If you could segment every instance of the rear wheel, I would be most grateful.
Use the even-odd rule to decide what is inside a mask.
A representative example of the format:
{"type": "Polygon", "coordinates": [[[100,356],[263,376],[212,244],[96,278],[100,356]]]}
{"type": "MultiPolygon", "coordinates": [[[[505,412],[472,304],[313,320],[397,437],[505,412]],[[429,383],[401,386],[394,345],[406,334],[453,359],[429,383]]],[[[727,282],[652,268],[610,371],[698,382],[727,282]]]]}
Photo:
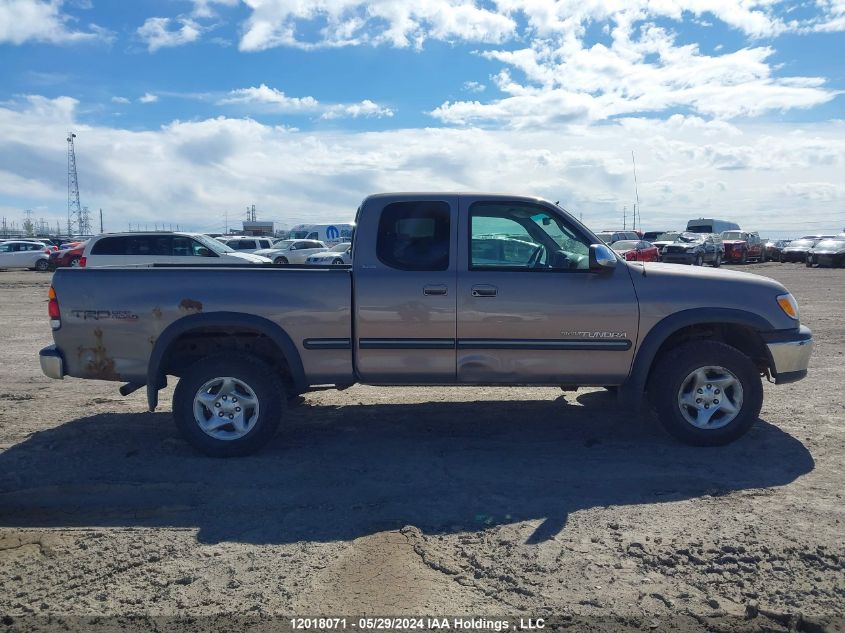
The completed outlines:
{"type": "Polygon", "coordinates": [[[688,444],[700,446],[715,446],[730,443],[745,434],[758,418],[762,404],[763,394],[759,372],[748,356],[723,342],[702,340],[686,343],[668,353],[656,367],[649,385],[649,394],[656,408],[660,422],[671,435],[688,444]]]}
{"type": "Polygon", "coordinates": [[[344,261],[340,258],[336,258],[332,261],[332,265],[343,265],[344,263],[344,261]]]}
{"type": "Polygon", "coordinates": [[[740,259],[740,264],[746,264],[747,262],[747,252],[743,252],[740,259]]]}
{"type": "Polygon", "coordinates": [[[703,266],[703,263],[704,259],[702,254],[698,254],[696,258],[694,264],[696,266],[703,266]]]}
{"type": "Polygon", "coordinates": [[[73,256],[69,261],[69,266],[72,267],[80,267],[80,262],[81,258],[78,256],[73,256]]]}
{"type": "Polygon", "coordinates": [[[280,257],[275,258],[273,262],[274,264],[279,265],[287,265],[289,262],[287,258],[283,256],[278,256],[280,257]]]}
{"type": "Polygon", "coordinates": [[[49,267],[49,260],[41,259],[36,262],[35,269],[36,271],[43,272],[47,271],[49,267]]]}
{"type": "Polygon", "coordinates": [[[173,396],[173,414],[176,425],[183,437],[196,449],[210,456],[225,457],[245,455],[255,452],[269,442],[278,428],[284,409],[285,397],[283,385],[271,367],[255,357],[241,354],[220,354],[206,357],[193,364],[180,379],[173,396]]]}
{"type": "Polygon", "coordinates": [[[720,267],[722,258],[721,253],[717,253],[713,262],[712,261],[712,265],[715,269],[716,268],[720,267]]]}
{"type": "Polygon", "coordinates": [[[805,266],[810,268],[813,267],[813,261],[811,257],[807,256],[805,260],[805,266]]]}

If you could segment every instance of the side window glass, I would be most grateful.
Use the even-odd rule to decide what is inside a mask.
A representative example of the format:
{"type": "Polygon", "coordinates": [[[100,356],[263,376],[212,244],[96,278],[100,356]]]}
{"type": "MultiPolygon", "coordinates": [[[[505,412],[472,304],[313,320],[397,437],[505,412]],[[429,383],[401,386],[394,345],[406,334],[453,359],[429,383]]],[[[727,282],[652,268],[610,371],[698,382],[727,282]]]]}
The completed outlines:
{"type": "Polygon", "coordinates": [[[6,253],[11,252],[12,252],[12,248],[11,250],[12,245],[10,244],[0,244],[0,252],[6,253]]]}
{"type": "Polygon", "coordinates": [[[180,236],[173,236],[172,241],[172,256],[185,257],[194,255],[193,248],[194,241],[188,237],[180,236]]]}
{"type": "Polygon", "coordinates": [[[91,252],[92,255],[127,255],[127,246],[130,240],[136,238],[118,237],[109,237],[98,240],[94,245],[91,252]]]}
{"type": "Polygon", "coordinates": [[[153,248],[151,236],[131,236],[127,254],[135,256],[150,256],[153,252],[153,248]]]}
{"type": "Polygon", "coordinates": [[[481,270],[493,268],[506,268],[516,270],[589,270],[589,243],[584,237],[565,224],[561,217],[540,207],[518,203],[496,202],[481,202],[473,204],[470,210],[471,242],[469,266],[471,270],[481,270]]]}
{"type": "Polygon", "coordinates": [[[169,236],[157,236],[153,238],[153,254],[156,256],[171,256],[172,252],[172,238],[169,236]]]}
{"type": "Polygon", "coordinates": [[[440,271],[447,270],[449,266],[450,240],[450,208],[448,203],[440,201],[409,201],[389,204],[383,209],[379,222],[376,250],[379,260],[389,267],[401,270],[416,271],[440,271]]]}

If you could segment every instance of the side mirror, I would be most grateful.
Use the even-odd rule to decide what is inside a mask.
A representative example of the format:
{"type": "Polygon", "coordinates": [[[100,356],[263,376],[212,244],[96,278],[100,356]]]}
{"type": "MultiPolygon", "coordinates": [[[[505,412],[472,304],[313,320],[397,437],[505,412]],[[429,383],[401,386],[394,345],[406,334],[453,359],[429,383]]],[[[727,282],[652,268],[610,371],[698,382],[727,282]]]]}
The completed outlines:
{"type": "Polygon", "coordinates": [[[589,248],[589,270],[596,272],[607,271],[615,268],[617,264],[617,259],[615,254],[610,247],[605,244],[592,244],[589,248]]]}

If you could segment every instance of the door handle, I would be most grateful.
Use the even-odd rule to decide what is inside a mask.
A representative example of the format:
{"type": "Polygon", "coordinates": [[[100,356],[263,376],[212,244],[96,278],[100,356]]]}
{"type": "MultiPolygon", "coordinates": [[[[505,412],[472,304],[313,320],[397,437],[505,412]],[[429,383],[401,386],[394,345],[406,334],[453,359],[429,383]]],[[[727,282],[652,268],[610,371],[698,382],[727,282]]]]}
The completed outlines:
{"type": "Polygon", "coordinates": [[[498,291],[497,287],[488,285],[478,285],[472,286],[471,293],[472,297],[493,297],[497,296],[498,291]]]}
{"type": "Polygon", "coordinates": [[[448,290],[446,285],[427,285],[423,287],[423,291],[424,295],[433,296],[438,296],[447,295],[448,290]]]}

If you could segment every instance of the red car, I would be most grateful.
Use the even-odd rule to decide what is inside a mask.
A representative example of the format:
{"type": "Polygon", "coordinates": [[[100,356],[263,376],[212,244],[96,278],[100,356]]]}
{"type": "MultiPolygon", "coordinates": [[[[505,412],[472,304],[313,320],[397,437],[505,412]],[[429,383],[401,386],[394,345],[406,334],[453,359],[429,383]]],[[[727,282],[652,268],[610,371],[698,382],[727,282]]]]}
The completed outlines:
{"type": "Polygon", "coordinates": [[[62,267],[79,267],[86,242],[82,242],[75,245],[70,248],[65,248],[61,250],[51,252],[49,256],[49,265],[50,269],[62,267]]]}
{"type": "Polygon", "coordinates": [[[626,261],[658,262],[658,248],[649,242],[642,240],[621,240],[611,244],[611,248],[618,253],[623,256],[626,261]]]}
{"type": "Polygon", "coordinates": [[[723,231],[721,236],[725,250],[725,260],[731,262],[745,263],[751,260],[762,262],[766,262],[766,255],[765,244],[756,232],[734,231],[723,231]]]}

